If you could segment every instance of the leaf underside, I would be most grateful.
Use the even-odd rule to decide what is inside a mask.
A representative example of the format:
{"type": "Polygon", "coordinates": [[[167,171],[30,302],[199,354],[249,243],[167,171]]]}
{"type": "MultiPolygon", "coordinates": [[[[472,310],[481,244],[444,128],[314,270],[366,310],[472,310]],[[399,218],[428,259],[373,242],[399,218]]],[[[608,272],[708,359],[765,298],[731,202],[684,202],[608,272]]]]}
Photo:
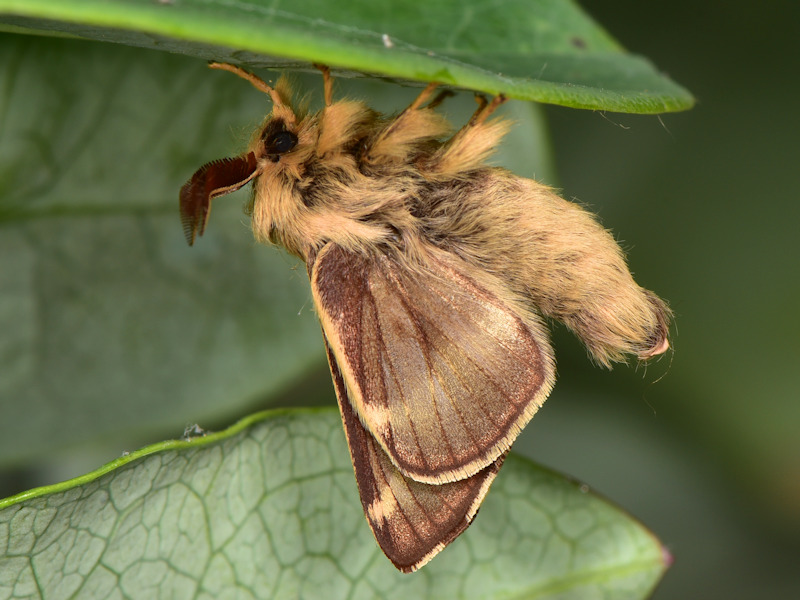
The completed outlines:
{"type": "Polygon", "coordinates": [[[690,93],[662,74],[646,59],[628,53],[573,3],[566,0],[508,0],[493,3],[446,0],[433,3],[395,2],[385,7],[368,0],[340,3],[324,3],[302,0],[284,4],[263,0],[228,2],[221,0],[153,0],[149,3],[132,0],[83,0],[66,3],[56,0],[0,0],[0,26],[6,30],[85,37],[259,67],[308,69],[314,61],[332,66],[336,75],[364,73],[405,82],[438,81],[448,86],[579,108],[650,114],[688,109],[695,102],[690,93]]]}

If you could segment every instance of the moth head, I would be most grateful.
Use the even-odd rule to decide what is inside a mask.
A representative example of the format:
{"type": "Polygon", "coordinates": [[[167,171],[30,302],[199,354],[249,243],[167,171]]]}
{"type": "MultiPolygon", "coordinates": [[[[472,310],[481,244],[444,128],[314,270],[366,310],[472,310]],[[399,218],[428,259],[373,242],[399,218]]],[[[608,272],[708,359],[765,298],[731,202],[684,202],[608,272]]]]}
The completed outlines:
{"type": "Polygon", "coordinates": [[[290,91],[285,80],[280,80],[274,88],[252,74],[238,67],[222,63],[209,63],[211,68],[229,71],[247,80],[259,90],[269,95],[273,104],[272,111],[250,144],[247,152],[240,156],[216,160],[203,165],[180,190],[180,211],[185,237],[190,246],[198,236],[203,234],[210,214],[211,202],[214,198],[236,191],[252,180],[262,175],[272,176],[297,174],[303,160],[314,143],[308,138],[312,135],[307,126],[302,132],[298,124],[299,119],[289,102],[290,91]],[[298,152],[302,148],[305,152],[298,152]]]}
{"type": "Polygon", "coordinates": [[[304,114],[299,119],[287,105],[276,106],[256,133],[249,146],[249,152],[253,154],[257,163],[258,175],[262,175],[269,180],[277,176],[287,181],[300,179],[303,175],[304,166],[313,153],[317,135],[313,119],[307,119],[304,114]]]}

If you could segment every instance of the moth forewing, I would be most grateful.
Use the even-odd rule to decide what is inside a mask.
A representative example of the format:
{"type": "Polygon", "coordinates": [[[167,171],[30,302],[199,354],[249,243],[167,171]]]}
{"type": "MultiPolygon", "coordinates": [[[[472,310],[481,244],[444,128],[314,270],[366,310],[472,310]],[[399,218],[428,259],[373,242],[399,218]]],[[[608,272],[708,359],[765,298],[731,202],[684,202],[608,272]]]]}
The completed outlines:
{"type": "Polygon", "coordinates": [[[525,320],[497,296],[468,275],[438,258],[433,248],[422,265],[410,266],[401,255],[363,256],[329,243],[318,253],[311,274],[312,292],[323,330],[350,391],[350,399],[362,422],[401,472],[416,481],[439,485],[473,476],[506,452],[520,431],[548,396],[553,384],[554,370],[550,346],[539,322],[532,318],[525,320]]]}
{"type": "Polygon", "coordinates": [[[456,482],[437,485],[421,483],[403,475],[395,466],[374,438],[364,427],[354,410],[346,385],[330,347],[326,344],[327,354],[363,509],[373,534],[382,550],[397,568],[404,572],[413,572],[428,562],[469,526],[505,458],[504,454],[473,476],[456,482]]]}

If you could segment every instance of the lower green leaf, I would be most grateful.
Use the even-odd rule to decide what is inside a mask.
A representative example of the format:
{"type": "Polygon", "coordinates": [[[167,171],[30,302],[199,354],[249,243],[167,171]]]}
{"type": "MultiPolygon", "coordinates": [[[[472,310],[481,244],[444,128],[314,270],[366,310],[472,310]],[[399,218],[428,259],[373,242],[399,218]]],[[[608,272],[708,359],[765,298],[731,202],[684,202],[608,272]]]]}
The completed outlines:
{"type": "Polygon", "coordinates": [[[168,598],[314,598],[639,598],[646,597],[666,570],[668,558],[657,539],[635,520],[578,484],[515,455],[508,458],[473,525],[420,572],[403,576],[381,554],[364,519],[338,414],[330,409],[272,411],[255,415],[218,434],[158,444],[127,455],[86,476],[0,501],[0,597],[168,598]]]}

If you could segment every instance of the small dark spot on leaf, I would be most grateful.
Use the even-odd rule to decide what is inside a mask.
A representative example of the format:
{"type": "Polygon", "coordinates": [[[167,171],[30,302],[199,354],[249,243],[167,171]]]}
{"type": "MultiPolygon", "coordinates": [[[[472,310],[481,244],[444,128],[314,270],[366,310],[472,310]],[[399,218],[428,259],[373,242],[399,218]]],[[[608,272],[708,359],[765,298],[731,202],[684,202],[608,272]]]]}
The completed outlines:
{"type": "Polygon", "coordinates": [[[578,36],[574,36],[570,40],[573,46],[580,49],[585,49],[587,46],[586,41],[582,38],[578,36]]]}

